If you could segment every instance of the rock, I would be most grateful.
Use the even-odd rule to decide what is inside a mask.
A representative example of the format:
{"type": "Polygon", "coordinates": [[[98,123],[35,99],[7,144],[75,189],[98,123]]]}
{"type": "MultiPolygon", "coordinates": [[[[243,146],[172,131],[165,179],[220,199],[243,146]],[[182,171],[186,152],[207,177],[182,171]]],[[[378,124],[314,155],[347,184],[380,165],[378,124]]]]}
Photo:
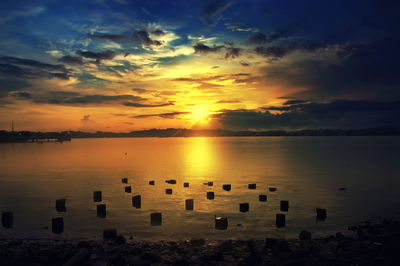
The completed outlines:
{"type": "Polygon", "coordinates": [[[14,239],[10,241],[9,244],[11,246],[19,246],[23,244],[23,240],[19,239],[14,239]]]}
{"type": "Polygon", "coordinates": [[[289,205],[289,201],[283,200],[281,200],[280,203],[280,210],[286,212],[288,212],[289,205]]]}
{"type": "Polygon", "coordinates": [[[111,240],[117,237],[117,230],[114,228],[110,229],[104,229],[103,232],[103,239],[106,240],[111,240]]]}
{"type": "Polygon", "coordinates": [[[187,210],[193,210],[194,208],[194,200],[192,199],[186,199],[185,204],[186,211],[187,210]]]}
{"type": "Polygon", "coordinates": [[[213,182],[207,182],[208,187],[209,186],[213,186],[213,182]]]}
{"type": "Polygon", "coordinates": [[[262,202],[266,202],[267,200],[267,195],[259,195],[259,201],[262,202]]]}
{"type": "MultiPolygon", "coordinates": [[[[286,255],[289,251],[290,253],[290,248],[289,243],[285,240],[283,239],[267,238],[265,240],[265,247],[268,249],[272,250],[272,252],[275,257],[279,255],[279,253],[282,253],[286,255]]],[[[295,262],[291,265],[297,265],[295,262]]]]}
{"type": "Polygon", "coordinates": [[[102,192],[100,191],[94,191],[93,198],[94,198],[94,202],[101,202],[102,200],[102,192]]]}
{"type": "Polygon", "coordinates": [[[126,194],[127,193],[131,193],[131,186],[126,186],[125,189],[126,194]]]}
{"type": "Polygon", "coordinates": [[[66,205],[66,199],[57,199],[56,202],[56,211],[59,212],[66,212],[66,208],[65,203],[66,205]]]}
{"type": "Polygon", "coordinates": [[[182,185],[185,187],[189,187],[189,183],[187,182],[186,182],[182,185]]]}
{"type": "Polygon", "coordinates": [[[215,228],[219,230],[226,230],[228,226],[228,218],[226,217],[215,217],[215,228]]]}
{"type": "Polygon", "coordinates": [[[63,218],[61,217],[56,217],[58,218],[53,218],[52,221],[52,232],[56,234],[61,234],[63,232],[64,226],[63,218]]]}
{"type": "Polygon", "coordinates": [[[345,239],[345,237],[341,232],[337,232],[335,236],[337,237],[335,238],[341,240],[345,239]]]}
{"type": "Polygon", "coordinates": [[[311,240],[311,232],[303,230],[303,231],[300,232],[299,237],[300,240],[311,240]]]}
{"type": "Polygon", "coordinates": [[[341,191],[346,191],[348,189],[344,187],[339,187],[338,190],[341,191]]]}
{"type": "Polygon", "coordinates": [[[172,262],[172,266],[188,266],[191,264],[185,259],[179,259],[177,260],[176,260],[172,262]]]}
{"type": "Polygon", "coordinates": [[[194,238],[193,237],[190,241],[190,244],[194,246],[204,246],[206,242],[204,238],[198,238],[200,239],[194,238]]]}
{"type": "Polygon", "coordinates": [[[162,224],[162,214],[160,213],[151,213],[151,226],[161,226],[162,224]]]}
{"type": "Polygon", "coordinates": [[[64,265],[65,266],[70,266],[83,265],[87,265],[87,263],[89,259],[90,253],[89,255],[89,250],[86,248],[80,248],[77,253],[70,258],[64,265]]]}
{"type": "Polygon", "coordinates": [[[285,215],[283,214],[276,214],[276,225],[279,229],[279,227],[284,227],[285,225],[285,215]]]}
{"type": "Polygon", "coordinates": [[[119,235],[117,236],[113,239],[114,243],[121,245],[126,243],[126,240],[124,236],[123,235],[119,235]]]}
{"type": "Polygon", "coordinates": [[[150,180],[152,181],[149,181],[149,185],[155,185],[155,181],[154,180],[150,180]]]}
{"type": "Polygon", "coordinates": [[[161,261],[161,257],[157,254],[148,252],[146,252],[141,255],[141,257],[142,259],[150,263],[151,264],[157,263],[161,261]]]}
{"type": "Polygon", "coordinates": [[[222,186],[223,190],[227,191],[231,191],[231,185],[229,184],[225,184],[222,186]]]}
{"type": "Polygon", "coordinates": [[[207,192],[206,195],[207,199],[212,200],[214,199],[214,192],[207,192]]]}
{"type": "Polygon", "coordinates": [[[277,191],[277,188],[273,187],[270,187],[269,190],[270,192],[274,192],[277,191]]]}
{"type": "Polygon", "coordinates": [[[176,180],[172,179],[164,181],[169,184],[176,184],[176,180]]]}
{"type": "Polygon", "coordinates": [[[248,212],[249,210],[249,203],[241,203],[240,202],[239,207],[240,212],[248,212]]]}
{"type": "Polygon", "coordinates": [[[5,211],[7,212],[2,212],[2,226],[7,229],[12,228],[13,224],[13,212],[9,211],[5,211]]]}
{"type": "Polygon", "coordinates": [[[123,183],[127,184],[128,182],[128,178],[122,178],[122,183],[123,183]]]}
{"type": "Polygon", "coordinates": [[[256,184],[248,184],[248,188],[251,189],[256,189],[256,184]]]}
{"type": "Polygon", "coordinates": [[[316,216],[317,221],[323,221],[327,218],[327,214],[326,209],[316,208],[317,218],[316,216]]]}
{"type": "Polygon", "coordinates": [[[141,208],[141,195],[135,195],[137,196],[133,196],[132,199],[132,206],[136,208],[141,208]]]}
{"type": "Polygon", "coordinates": [[[97,217],[104,218],[106,217],[106,204],[101,204],[97,205],[97,217]]]}
{"type": "Polygon", "coordinates": [[[166,194],[172,194],[172,189],[168,188],[170,189],[166,189],[166,194]]]}

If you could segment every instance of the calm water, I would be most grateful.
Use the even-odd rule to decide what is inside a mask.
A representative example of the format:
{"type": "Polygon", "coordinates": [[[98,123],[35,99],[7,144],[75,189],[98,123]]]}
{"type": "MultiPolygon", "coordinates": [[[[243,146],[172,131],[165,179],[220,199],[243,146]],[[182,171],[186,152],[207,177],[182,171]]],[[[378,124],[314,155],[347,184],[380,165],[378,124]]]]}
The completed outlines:
{"type": "Polygon", "coordinates": [[[75,139],[71,142],[34,144],[0,144],[0,210],[14,210],[14,228],[8,229],[0,228],[0,237],[14,236],[25,237],[51,237],[51,218],[59,216],[64,217],[65,227],[64,233],[55,237],[100,237],[104,228],[117,228],[119,232],[127,236],[133,235],[140,239],[185,239],[193,237],[204,237],[208,239],[247,238],[264,238],[268,236],[296,237],[301,230],[306,229],[317,235],[325,235],[333,231],[345,229],[347,225],[382,216],[394,217],[398,212],[400,200],[400,137],[273,137],[243,138],[143,138],[121,139],[75,139]],[[279,211],[280,200],[289,200],[290,205],[286,218],[286,227],[277,229],[275,225],[275,216],[279,211]],[[107,217],[103,219],[96,216],[96,205],[93,201],[94,190],[103,190],[103,202],[107,204],[107,217]],[[228,216],[229,226],[225,232],[214,229],[214,215],[228,216]],[[55,209],[55,198],[67,198],[67,213],[57,213],[55,209]],[[163,218],[162,226],[150,226],[150,212],[162,212],[163,218]],[[323,222],[316,222],[315,217],[315,207],[327,208],[328,218],[323,222]],[[142,209],[132,208],[131,197],[138,194],[142,195],[142,209]],[[125,193],[121,177],[128,177],[132,190],[132,194],[125,193]],[[251,205],[248,213],[239,213],[239,202],[247,202],[251,205]],[[185,211],[185,199],[194,199],[194,211],[185,211]],[[215,191],[215,200],[206,200],[206,191],[215,191]],[[258,194],[268,194],[268,202],[258,202],[258,194]],[[228,192],[221,189],[224,183],[232,184],[232,190],[228,192]],[[248,183],[257,183],[257,190],[251,190],[247,188],[248,183]],[[177,179],[177,185],[166,184],[165,179],[177,179]],[[165,188],[173,188],[173,195],[165,195],[165,188]],[[208,181],[214,181],[213,188],[202,184],[208,181]],[[277,187],[276,193],[267,191],[270,186],[277,187]],[[183,182],[190,182],[190,188],[183,188],[183,182]],[[149,186],[148,180],[155,180],[155,186],[149,186]],[[348,191],[338,191],[338,187],[346,187],[348,191]]]}

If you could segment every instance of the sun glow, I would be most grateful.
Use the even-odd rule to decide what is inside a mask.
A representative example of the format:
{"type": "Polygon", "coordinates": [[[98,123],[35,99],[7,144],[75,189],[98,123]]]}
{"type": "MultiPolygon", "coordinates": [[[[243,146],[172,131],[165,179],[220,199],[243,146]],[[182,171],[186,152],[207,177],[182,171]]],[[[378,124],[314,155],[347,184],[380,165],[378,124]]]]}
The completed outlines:
{"type": "Polygon", "coordinates": [[[203,107],[197,107],[196,109],[192,110],[190,114],[187,115],[187,118],[194,122],[193,123],[197,124],[199,123],[203,124],[207,124],[211,118],[210,119],[210,115],[213,114],[205,108],[203,107]]]}

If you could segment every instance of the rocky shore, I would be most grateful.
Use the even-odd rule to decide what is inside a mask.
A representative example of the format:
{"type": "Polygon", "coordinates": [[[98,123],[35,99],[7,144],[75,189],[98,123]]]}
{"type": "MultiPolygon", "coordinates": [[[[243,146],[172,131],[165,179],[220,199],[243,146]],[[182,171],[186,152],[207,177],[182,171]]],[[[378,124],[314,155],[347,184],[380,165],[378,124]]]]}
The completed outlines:
{"type": "Polygon", "coordinates": [[[0,240],[0,265],[260,265],[264,264],[269,265],[400,265],[400,222],[396,220],[384,220],[377,224],[366,223],[349,227],[347,232],[340,232],[325,238],[313,239],[311,233],[304,231],[299,234],[299,239],[292,239],[288,240],[269,238],[261,240],[242,241],[238,240],[210,241],[203,239],[194,239],[183,241],[161,241],[155,242],[131,240],[127,240],[122,236],[118,236],[110,240],[97,241],[51,240],[38,240],[4,239],[0,240]]]}

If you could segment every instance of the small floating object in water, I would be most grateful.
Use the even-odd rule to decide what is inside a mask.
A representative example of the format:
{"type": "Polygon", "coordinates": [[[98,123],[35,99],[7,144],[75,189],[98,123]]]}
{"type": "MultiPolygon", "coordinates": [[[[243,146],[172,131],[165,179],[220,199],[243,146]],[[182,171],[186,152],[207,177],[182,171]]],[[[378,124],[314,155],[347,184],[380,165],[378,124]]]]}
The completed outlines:
{"type": "Polygon", "coordinates": [[[311,240],[311,232],[303,230],[303,231],[300,232],[299,237],[300,240],[311,240]]]}
{"type": "Polygon", "coordinates": [[[251,189],[256,189],[256,184],[248,184],[248,188],[251,189]]]}
{"type": "Polygon", "coordinates": [[[168,189],[167,188],[165,192],[167,193],[165,194],[172,194],[172,190],[173,189],[169,188],[168,189]]]}
{"type": "Polygon", "coordinates": [[[207,182],[208,187],[209,186],[213,186],[213,182],[207,182]]]}
{"type": "Polygon", "coordinates": [[[100,204],[98,205],[97,206],[97,216],[101,218],[105,218],[106,216],[106,204],[100,204]]]}
{"type": "Polygon", "coordinates": [[[270,192],[274,192],[277,191],[277,188],[273,187],[270,187],[269,190],[270,192]]]}
{"type": "Polygon", "coordinates": [[[154,180],[150,180],[152,181],[149,181],[149,185],[155,185],[155,181],[154,180]]]}
{"type": "Polygon", "coordinates": [[[228,226],[228,218],[226,217],[217,217],[216,215],[215,220],[215,229],[222,230],[226,230],[228,226]]]}
{"type": "Polygon", "coordinates": [[[194,200],[192,199],[186,199],[185,204],[186,211],[187,210],[193,210],[194,208],[194,200]]]}
{"type": "Polygon", "coordinates": [[[93,198],[94,198],[94,202],[98,202],[102,201],[102,192],[100,191],[94,191],[93,198]]]}
{"type": "Polygon", "coordinates": [[[65,203],[66,205],[66,199],[57,199],[56,202],[56,208],[57,212],[66,212],[66,208],[65,203]]]}
{"type": "Polygon", "coordinates": [[[237,225],[238,227],[242,226],[242,224],[238,223],[237,225]]]}
{"type": "Polygon", "coordinates": [[[249,210],[249,203],[240,203],[239,208],[240,212],[248,212],[249,210]]]}
{"type": "Polygon", "coordinates": [[[214,198],[214,192],[207,192],[206,197],[208,198],[206,199],[213,200],[214,198]]]}
{"type": "Polygon", "coordinates": [[[137,196],[133,196],[132,199],[132,206],[136,208],[141,208],[141,195],[135,195],[137,196]]]}
{"type": "Polygon", "coordinates": [[[162,214],[160,213],[151,213],[151,226],[161,226],[162,224],[162,214]]]}
{"type": "Polygon", "coordinates": [[[128,182],[128,178],[122,178],[122,183],[123,183],[127,184],[128,182]]]}
{"type": "Polygon", "coordinates": [[[125,189],[126,194],[127,193],[131,193],[131,186],[126,186],[125,189]]]}
{"type": "Polygon", "coordinates": [[[341,191],[346,191],[348,189],[344,187],[339,187],[338,190],[341,191]]]}
{"type": "Polygon", "coordinates": [[[284,227],[285,225],[285,214],[276,214],[276,225],[279,229],[279,227],[284,227]]]}
{"type": "Polygon", "coordinates": [[[317,221],[322,221],[326,220],[327,216],[327,212],[326,209],[316,208],[317,217],[316,218],[317,221]]]}
{"type": "Polygon", "coordinates": [[[280,205],[280,210],[283,211],[288,212],[289,205],[289,201],[283,200],[281,200],[280,205]]]}
{"type": "Polygon", "coordinates": [[[229,184],[225,184],[222,186],[223,190],[227,191],[231,191],[231,185],[229,184]]]}
{"type": "Polygon", "coordinates": [[[267,195],[259,195],[259,201],[262,202],[266,202],[267,200],[267,195]]]}
{"type": "Polygon", "coordinates": [[[63,218],[61,217],[56,217],[58,218],[53,218],[52,221],[52,232],[56,234],[61,234],[63,232],[64,226],[63,218]]]}
{"type": "Polygon", "coordinates": [[[176,180],[172,179],[164,181],[169,184],[176,184],[176,180]]]}
{"type": "Polygon", "coordinates": [[[185,187],[189,187],[189,183],[187,182],[186,182],[182,185],[185,187]]]}
{"type": "Polygon", "coordinates": [[[5,211],[7,212],[2,212],[2,226],[7,229],[12,228],[13,224],[13,212],[11,211],[5,211]]]}
{"type": "Polygon", "coordinates": [[[108,240],[109,240],[113,239],[117,237],[117,230],[115,229],[104,229],[103,232],[103,239],[108,240]]]}

